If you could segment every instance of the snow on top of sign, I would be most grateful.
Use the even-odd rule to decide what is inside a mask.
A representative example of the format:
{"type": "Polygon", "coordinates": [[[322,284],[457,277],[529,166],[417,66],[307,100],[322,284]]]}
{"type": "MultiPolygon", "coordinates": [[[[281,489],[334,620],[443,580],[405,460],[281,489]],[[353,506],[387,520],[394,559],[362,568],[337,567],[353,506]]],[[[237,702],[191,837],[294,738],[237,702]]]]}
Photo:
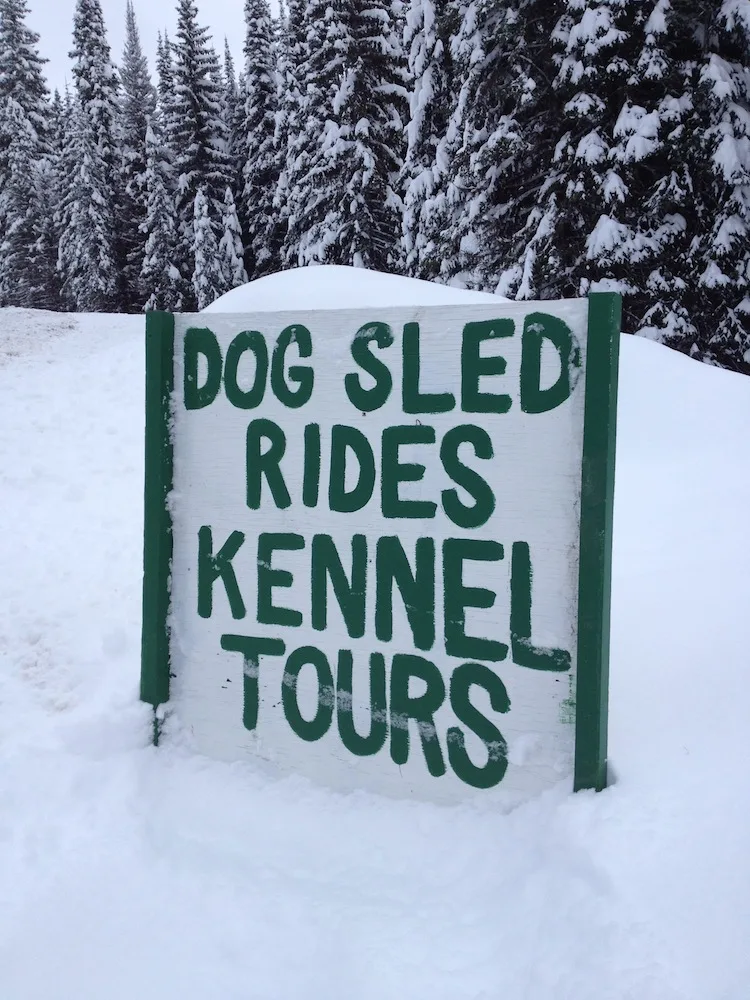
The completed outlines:
{"type": "Polygon", "coordinates": [[[408,277],[341,265],[316,265],[279,272],[257,279],[230,291],[216,300],[203,311],[210,313],[234,313],[308,309],[359,308],[467,304],[485,301],[508,301],[504,298],[490,293],[466,290],[408,277]]]}

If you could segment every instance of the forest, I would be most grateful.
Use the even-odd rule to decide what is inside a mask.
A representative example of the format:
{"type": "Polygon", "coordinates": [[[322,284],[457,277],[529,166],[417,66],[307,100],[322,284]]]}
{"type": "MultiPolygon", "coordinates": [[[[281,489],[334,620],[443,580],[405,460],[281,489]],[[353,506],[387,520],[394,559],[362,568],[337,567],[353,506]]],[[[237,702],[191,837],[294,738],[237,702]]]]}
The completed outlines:
{"type": "Polygon", "coordinates": [[[603,289],[624,294],[624,328],[711,363],[750,374],[750,0],[288,0],[275,18],[266,0],[244,0],[244,62],[236,67],[228,44],[218,53],[193,0],[177,0],[175,36],[160,34],[153,75],[144,54],[132,2],[127,1],[126,42],[118,62],[112,56],[99,0],[76,0],[71,39],[71,87],[50,93],[36,35],[28,26],[28,0],[0,0],[0,305],[82,312],[195,311],[237,285],[278,270],[323,263],[354,265],[525,299],[568,298],[603,289]]]}

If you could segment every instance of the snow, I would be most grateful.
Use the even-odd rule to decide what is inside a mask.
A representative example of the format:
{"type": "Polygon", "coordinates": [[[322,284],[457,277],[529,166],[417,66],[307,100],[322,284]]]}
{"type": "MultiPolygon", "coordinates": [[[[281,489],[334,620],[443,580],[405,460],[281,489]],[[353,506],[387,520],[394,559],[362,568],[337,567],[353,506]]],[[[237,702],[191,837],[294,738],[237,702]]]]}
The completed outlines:
{"type": "Polygon", "coordinates": [[[486,301],[508,301],[501,297],[488,293],[463,290],[427,281],[360,268],[341,265],[314,265],[307,267],[283,271],[255,280],[230,291],[209,305],[203,312],[229,313],[300,309],[353,308],[370,308],[384,306],[459,304],[486,301]]]}
{"type": "MultiPolygon", "coordinates": [[[[272,782],[246,765],[226,765],[189,754],[175,733],[158,750],[149,745],[150,712],[138,702],[143,401],[143,319],[124,316],[74,316],[4,310],[0,312],[0,728],[0,996],[9,1000],[265,1000],[380,1000],[402,994],[420,1000],[746,1000],[750,978],[749,691],[747,682],[750,474],[744,459],[750,415],[750,384],[744,377],[700,364],[643,339],[623,339],[615,532],[610,743],[615,784],[600,795],[555,790],[503,817],[482,807],[441,807],[324,791],[298,778],[272,782]]],[[[287,280],[285,306],[323,304],[325,282],[360,305],[409,295],[402,281],[318,267],[307,271],[297,299],[291,279],[269,278],[226,296],[222,308],[269,308],[287,280]]]]}

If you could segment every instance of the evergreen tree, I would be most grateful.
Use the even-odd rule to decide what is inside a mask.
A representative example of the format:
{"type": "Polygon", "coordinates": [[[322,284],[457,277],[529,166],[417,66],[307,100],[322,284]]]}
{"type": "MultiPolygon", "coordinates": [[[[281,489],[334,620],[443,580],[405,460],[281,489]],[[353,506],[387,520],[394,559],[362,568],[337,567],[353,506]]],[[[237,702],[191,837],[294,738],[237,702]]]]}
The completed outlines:
{"type": "Polygon", "coordinates": [[[35,126],[18,103],[9,96],[0,110],[0,135],[9,135],[13,138],[8,148],[8,172],[0,198],[0,214],[4,223],[0,245],[0,303],[23,307],[50,308],[56,305],[55,243],[53,234],[48,224],[51,210],[46,191],[50,166],[47,158],[38,156],[38,137],[35,126]]]}
{"type": "Polygon", "coordinates": [[[305,148],[294,157],[298,173],[291,191],[293,211],[286,251],[287,261],[292,264],[295,248],[299,264],[319,262],[348,264],[390,271],[398,266],[402,207],[398,184],[403,162],[403,141],[406,104],[405,67],[395,12],[385,0],[378,0],[363,7],[351,0],[343,0],[335,5],[311,4],[308,8],[310,40],[305,75],[306,97],[302,107],[308,121],[305,148]],[[328,97],[328,75],[334,76],[333,93],[328,97]],[[332,75],[327,70],[331,64],[336,66],[332,75]],[[323,123],[323,133],[315,125],[323,123]]]}
{"type": "Polygon", "coordinates": [[[166,32],[163,36],[159,32],[157,40],[157,55],[156,59],[157,81],[157,105],[162,126],[162,141],[167,145],[169,154],[168,159],[172,162],[174,158],[174,150],[173,133],[175,122],[175,91],[173,47],[166,32]]]}
{"type": "Polygon", "coordinates": [[[283,251],[286,264],[292,267],[325,259],[326,237],[336,238],[332,232],[324,233],[332,194],[329,188],[332,164],[326,140],[336,126],[334,116],[334,102],[354,49],[348,13],[343,4],[331,4],[326,0],[310,0],[303,14],[304,42],[297,46],[297,78],[299,85],[296,113],[296,127],[289,132],[286,155],[287,212],[288,220],[283,251]]]}
{"type": "Polygon", "coordinates": [[[248,279],[243,260],[243,247],[241,229],[231,188],[227,186],[224,202],[224,209],[222,217],[222,228],[223,232],[219,245],[219,261],[223,279],[224,290],[226,291],[246,283],[248,279]]]}
{"type": "Polygon", "coordinates": [[[37,137],[43,144],[48,128],[48,92],[43,71],[46,60],[40,57],[38,50],[39,35],[28,28],[25,22],[29,12],[28,0],[0,0],[0,104],[4,105],[7,98],[11,98],[19,105],[37,137]]]}
{"type": "MultiPolygon", "coordinates": [[[[0,0],[0,127],[0,238],[9,253],[6,237],[13,231],[17,240],[26,226],[18,215],[19,210],[26,218],[27,206],[21,207],[19,183],[33,185],[31,176],[23,180],[19,175],[19,165],[27,156],[34,165],[49,152],[47,144],[50,112],[46,85],[43,74],[44,61],[38,54],[39,35],[27,28],[26,19],[29,12],[27,0],[0,0]],[[17,123],[20,131],[16,134],[13,129],[17,123]],[[7,190],[12,175],[12,190],[7,190]],[[12,216],[5,215],[6,211],[17,213],[12,216]],[[34,147],[29,152],[29,141],[34,147]],[[14,150],[16,142],[20,148],[14,150]]],[[[3,261],[3,251],[0,249],[0,271],[9,275],[15,271],[15,264],[3,261]]],[[[13,293],[14,301],[19,296],[13,293]]]]}
{"type": "Polygon", "coordinates": [[[68,183],[61,209],[62,230],[59,247],[59,268],[63,281],[63,295],[78,311],[91,312],[117,311],[120,301],[119,273],[114,241],[115,223],[113,203],[105,162],[91,125],[92,119],[88,109],[77,99],[73,111],[62,160],[68,183]]]}
{"type": "MultiPolygon", "coordinates": [[[[221,92],[217,82],[219,71],[216,56],[208,41],[208,30],[198,25],[196,0],[178,0],[177,40],[174,46],[175,62],[174,72],[175,90],[173,139],[175,151],[176,202],[178,235],[176,264],[183,277],[191,282],[195,273],[194,248],[196,242],[194,223],[194,203],[198,190],[202,189],[210,204],[205,219],[220,218],[226,186],[231,181],[225,128],[221,116],[221,92]]],[[[186,301],[185,306],[190,309],[192,302],[186,301]]]]}
{"type": "Polygon", "coordinates": [[[696,356],[750,373],[750,3],[740,3],[735,0],[713,0],[698,27],[702,53],[696,84],[696,129],[693,154],[697,160],[693,170],[699,206],[689,257],[690,312],[701,317],[698,337],[678,338],[677,344],[696,356]]]}
{"type": "Polygon", "coordinates": [[[54,206],[51,224],[58,252],[57,259],[57,282],[59,294],[59,308],[65,311],[73,311],[76,306],[64,284],[59,257],[59,245],[65,229],[67,213],[67,197],[69,192],[70,180],[76,166],[73,159],[74,145],[73,141],[74,103],[70,89],[66,86],[64,95],[61,99],[58,93],[52,107],[52,159],[51,196],[54,206]]]}
{"type": "Polygon", "coordinates": [[[147,128],[146,139],[146,174],[147,208],[146,217],[142,225],[142,235],[145,240],[144,255],[140,278],[146,296],[144,308],[148,310],[181,311],[184,298],[184,281],[174,263],[177,241],[174,199],[169,188],[170,165],[165,156],[165,147],[160,132],[160,121],[157,117],[147,128]]]}
{"type": "Polygon", "coordinates": [[[244,84],[244,80],[238,82],[233,59],[227,40],[225,40],[223,79],[222,117],[227,143],[227,149],[229,157],[233,196],[242,190],[242,173],[244,165],[244,98],[241,92],[240,83],[244,84]]]}
{"type": "Polygon", "coordinates": [[[457,92],[461,81],[457,78],[452,49],[452,44],[458,30],[460,15],[455,0],[412,0],[407,9],[404,40],[408,59],[408,78],[410,82],[410,111],[407,129],[407,147],[402,177],[404,200],[402,247],[404,270],[415,277],[432,278],[438,276],[440,264],[431,235],[431,212],[438,210],[434,200],[440,191],[439,180],[445,165],[438,159],[438,146],[446,135],[451,115],[457,103],[457,92]]]}
{"type": "Polygon", "coordinates": [[[77,308],[83,311],[119,311],[124,303],[122,276],[124,260],[117,224],[120,201],[118,160],[115,136],[118,112],[117,96],[118,80],[111,62],[100,0],[77,0],[74,19],[73,74],[76,92],[75,110],[64,157],[68,184],[62,203],[59,260],[64,292],[71,296],[77,308]]]}
{"type": "Polygon", "coordinates": [[[698,52],[693,30],[684,13],[667,0],[660,0],[637,12],[634,29],[636,51],[615,125],[610,155],[623,181],[623,225],[609,227],[610,212],[602,216],[597,226],[605,240],[592,239],[589,252],[598,251],[600,265],[628,277],[620,285],[626,293],[624,320],[626,329],[661,340],[690,334],[696,327],[686,302],[688,270],[689,221],[695,215],[694,186],[689,151],[694,104],[692,79],[698,52]]]}
{"type": "MultiPolygon", "coordinates": [[[[308,52],[306,37],[305,0],[287,0],[286,11],[282,8],[279,35],[277,71],[277,111],[275,116],[274,145],[276,153],[276,171],[277,181],[274,196],[274,206],[278,223],[279,250],[284,245],[283,264],[289,259],[296,264],[297,250],[288,234],[289,217],[291,212],[290,189],[295,171],[292,149],[295,138],[303,126],[302,107],[304,84],[301,71],[308,52]]],[[[245,205],[250,206],[252,194],[248,192],[246,183],[245,205]]],[[[249,269],[251,274],[255,277],[257,266],[249,269]]],[[[253,145],[249,150],[248,163],[252,156],[253,145]]],[[[247,87],[252,87],[249,73],[247,87]]],[[[252,237],[249,242],[252,248],[252,237]]]]}
{"type": "Polygon", "coordinates": [[[243,78],[244,100],[244,118],[242,130],[244,140],[242,196],[238,207],[246,238],[245,265],[248,273],[254,278],[279,269],[280,231],[278,216],[280,206],[274,207],[279,181],[279,158],[276,142],[277,79],[275,74],[273,25],[267,0],[245,0],[245,16],[246,30],[244,50],[245,64],[243,78]]]}
{"type": "Polygon", "coordinates": [[[123,196],[120,224],[125,266],[124,278],[126,303],[129,309],[139,309],[144,299],[140,282],[144,253],[142,229],[146,216],[147,203],[146,172],[146,133],[149,121],[155,110],[156,94],[149,76],[147,61],[142,51],[132,0],[128,0],[126,7],[126,37],[120,76],[122,89],[120,123],[120,147],[123,196]]]}
{"type": "Polygon", "coordinates": [[[198,189],[194,202],[194,232],[192,253],[194,262],[194,268],[191,280],[194,299],[198,310],[202,310],[227,290],[219,256],[219,251],[213,223],[210,216],[212,203],[202,186],[198,189]]]}

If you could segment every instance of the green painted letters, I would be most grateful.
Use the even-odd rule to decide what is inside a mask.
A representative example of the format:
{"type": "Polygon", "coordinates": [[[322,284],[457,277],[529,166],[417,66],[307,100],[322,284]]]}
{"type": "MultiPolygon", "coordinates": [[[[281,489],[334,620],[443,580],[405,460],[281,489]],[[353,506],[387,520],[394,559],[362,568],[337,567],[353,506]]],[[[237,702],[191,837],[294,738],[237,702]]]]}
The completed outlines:
{"type": "Polygon", "coordinates": [[[335,702],[335,692],[333,676],[327,658],[323,652],[312,646],[304,646],[295,650],[288,658],[282,680],[282,702],[284,714],[290,726],[297,736],[308,742],[314,742],[320,739],[328,732],[332,721],[335,702]],[[302,717],[297,700],[297,688],[299,675],[303,667],[309,664],[316,670],[318,687],[318,704],[316,713],[313,719],[308,721],[302,717]]]}
{"type": "Polygon", "coordinates": [[[420,352],[420,330],[418,322],[404,324],[402,345],[403,361],[402,388],[402,404],[404,412],[410,414],[442,413],[451,411],[455,406],[455,397],[450,392],[438,393],[421,393],[419,387],[421,361],[420,352]]]}
{"type": "Polygon", "coordinates": [[[390,328],[386,323],[373,322],[364,325],[358,330],[351,344],[351,356],[358,366],[375,380],[375,385],[368,389],[364,389],[357,374],[347,374],[344,381],[346,393],[351,403],[364,414],[380,408],[386,402],[392,389],[392,377],[389,369],[382,361],[371,353],[370,346],[373,342],[381,349],[389,347],[393,344],[393,336],[390,328]]]}
{"type": "Polygon", "coordinates": [[[356,428],[338,424],[332,427],[329,489],[329,506],[331,510],[344,513],[353,513],[363,508],[369,501],[373,493],[376,477],[375,462],[372,449],[365,435],[356,428]],[[357,460],[359,468],[357,485],[351,491],[346,492],[347,449],[351,450],[357,460]]]}
{"type": "Polygon", "coordinates": [[[440,457],[446,472],[455,483],[469,493],[475,502],[471,508],[462,502],[456,490],[444,490],[442,494],[443,507],[446,514],[454,524],[461,528],[468,529],[480,527],[488,521],[495,509],[495,497],[491,488],[481,475],[461,462],[458,453],[460,446],[465,443],[472,446],[477,457],[486,460],[493,458],[494,453],[490,436],[484,429],[473,425],[462,425],[449,430],[445,435],[441,444],[440,457]]]}
{"type": "Polygon", "coordinates": [[[413,573],[399,536],[385,536],[378,540],[376,554],[376,597],[375,628],[377,640],[388,643],[393,637],[393,584],[396,583],[402,598],[413,636],[415,646],[419,649],[430,650],[435,643],[435,547],[433,538],[418,538],[415,548],[416,569],[413,573]]]}
{"type": "Polygon", "coordinates": [[[221,638],[221,648],[227,651],[243,653],[243,726],[251,732],[257,727],[259,704],[259,672],[260,656],[265,655],[281,656],[285,651],[285,643],[280,639],[254,637],[229,634],[223,634],[221,638]]]}
{"type": "Polygon", "coordinates": [[[486,321],[466,323],[463,330],[461,357],[462,385],[462,411],[469,413],[491,413],[504,414],[510,410],[512,402],[511,395],[480,392],[479,383],[481,376],[503,375],[506,370],[506,360],[499,356],[483,358],[480,354],[481,343],[514,336],[515,327],[512,319],[495,319],[486,321]]]}
{"type": "Polygon", "coordinates": [[[475,663],[464,663],[453,671],[450,683],[450,698],[451,706],[458,719],[481,739],[487,751],[488,758],[484,766],[480,767],[473,763],[466,752],[464,732],[458,727],[449,728],[447,734],[448,757],[452,769],[458,778],[474,788],[487,789],[501,783],[507,769],[507,744],[500,731],[471,702],[469,695],[472,686],[482,687],[489,696],[491,708],[496,712],[507,713],[510,708],[510,700],[502,680],[486,665],[475,663]]]}
{"type": "Polygon", "coordinates": [[[282,331],[274,348],[271,366],[271,386],[278,400],[284,405],[291,408],[300,408],[311,399],[314,383],[314,372],[310,366],[290,366],[288,373],[289,381],[297,384],[297,389],[291,389],[284,376],[284,369],[287,350],[292,344],[296,344],[301,358],[309,358],[312,353],[312,344],[309,330],[304,325],[293,325],[287,327],[282,331]]]}
{"type": "Polygon", "coordinates": [[[215,400],[221,387],[222,369],[222,355],[217,339],[211,330],[206,328],[189,328],[186,332],[184,340],[184,403],[187,410],[199,409],[209,405],[215,400]],[[207,361],[207,377],[203,386],[198,387],[198,359],[202,355],[207,361]]]}
{"type": "Polygon", "coordinates": [[[351,753],[361,757],[374,755],[380,751],[384,745],[387,735],[386,674],[384,655],[372,652],[369,659],[370,705],[370,730],[367,736],[362,736],[355,731],[352,704],[353,680],[353,656],[350,650],[340,650],[338,656],[337,683],[336,699],[338,730],[342,743],[351,753]]]}
{"type": "Polygon", "coordinates": [[[382,440],[381,492],[382,512],[386,518],[434,518],[438,504],[432,501],[420,500],[407,500],[399,498],[399,485],[403,482],[420,482],[425,474],[425,466],[417,463],[399,463],[399,449],[402,445],[435,444],[435,428],[419,424],[388,427],[383,431],[382,440]]]}
{"type": "Polygon", "coordinates": [[[496,593],[486,588],[463,587],[463,564],[465,560],[480,561],[501,561],[504,557],[503,545],[497,542],[474,539],[453,538],[445,540],[443,544],[444,608],[445,620],[444,624],[446,653],[451,656],[497,662],[504,660],[508,653],[508,646],[496,640],[465,635],[466,607],[488,609],[494,605],[496,593]]]}
{"type": "Polygon", "coordinates": [[[519,666],[537,670],[561,672],[569,670],[571,666],[571,654],[563,649],[537,647],[533,645],[531,638],[531,618],[533,573],[528,542],[515,542],[512,547],[511,572],[511,604],[510,617],[512,661],[519,666]]]}
{"type": "Polygon", "coordinates": [[[422,657],[406,654],[396,654],[392,660],[390,689],[391,759],[398,765],[405,765],[409,757],[409,723],[412,719],[416,722],[428,771],[434,777],[445,775],[446,768],[434,720],[434,716],[445,700],[446,690],[442,675],[434,663],[422,657]],[[414,696],[410,695],[410,683],[412,678],[423,681],[426,689],[422,695],[414,696]]]}
{"type": "Polygon", "coordinates": [[[305,427],[304,436],[304,456],[303,489],[302,496],[305,507],[313,508],[317,506],[319,498],[319,490],[321,466],[321,437],[319,424],[309,424],[305,427]]]}
{"type": "Polygon", "coordinates": [[[361,638],[365,632],[365,614],[367,563],[367,541],[365,535],[357,534],[352,537],[351,545],[352,559],[351,582],[347,577],[333,539],[328,535],[314,535],[312,543],[311,566],[311,624],[315,630],[324,631],[328,624],[327,602],[328,590],[328,580],[330,580],[350,637],[361,638]]]}
{"type": "Polygon", "coordinates": [[[297,551],[304,549],[306,540],[300,535],[289,533],[261,533],[258,538],[257,557],[257,622],[265,624],[294,627],[302,624],[303,616],[299,611],[275,606],[273,602],[272,587],[291,587],[293,583],[293,574],[285,570],[272,568],[272,561],[274,550],[297,551]]]}
{"type": "Polygon", "coordinates": [[[272,421],[264,419],[252,420],[248,427],[246,442],[246,471],[247,505],[250,509],[256,510],[260,508],[262,481],[264,474],[277,509],[287,509],[291,504],[291,499],[279,464],[286,451],[286,438],[282,429],[272,421]],[[261,453],[261,442],[265,437],[271,444],[265,453],[261,453]]]}
{"type": "Polygon", "coordinates": [[[537,414],[549,411],[559,406],[567,400],[574,387],[581,369],[581,351],[569,327],[559,318],[543,313],[534,313],[526,317],[522,340],[522,355],[520,388],[521,406],[524,413],[537,414]],[[558,379],[551,387],[543,390],[540,386],[542,345],[545,339],[551,343],[559,354],[561,369],[558,379]]]}
{"type": "Polygon", "coordinates": [[[233,619],[243,619],[246,614],[246,609],[232,564],[232,560],[244,542],[246,536],[237,530],[232,533],[219,551],[214,556],[212,530],[210,526],[202,526],[199,531],[197,586],[198,592],[198,614],[204,618],[210,618],[213,610],[213,583],[221,577],[229,603],[233,619]]]}
{"type": "Polygon", "coordinates": [[[260,405],[264,398],[269,364],[268,351],[265,339],[259,331],[243,331],[233,339],[227,351],[225,362],[224,381],[226,397],[233,406],[242,409],[252,409],[260,405]],[[243,390],[239,387],[237,379],[239,362],[246,351],[251,351],[255,358],[255,373],[252,387],[248,390],[243,390]]]}

